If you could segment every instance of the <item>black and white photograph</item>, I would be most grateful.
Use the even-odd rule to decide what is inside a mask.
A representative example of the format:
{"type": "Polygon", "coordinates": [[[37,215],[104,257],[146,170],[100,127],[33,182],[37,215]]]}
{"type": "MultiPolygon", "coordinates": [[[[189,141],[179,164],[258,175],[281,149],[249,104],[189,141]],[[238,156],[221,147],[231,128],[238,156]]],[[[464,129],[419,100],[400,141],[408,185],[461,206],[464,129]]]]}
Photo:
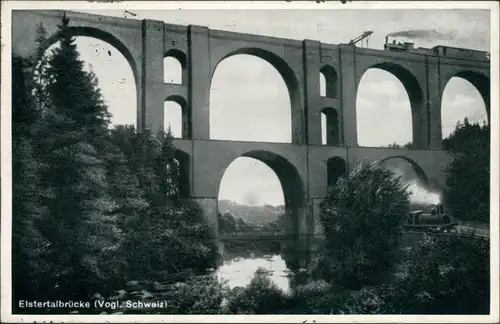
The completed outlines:
{"type": "Polygon", "coordinates": [[[499,3],[494,1],[157,1],[2,1],[1,136],[1,322],[226,322],[299,323],[360,322],[402,323],[499,322],[499,3]]]}

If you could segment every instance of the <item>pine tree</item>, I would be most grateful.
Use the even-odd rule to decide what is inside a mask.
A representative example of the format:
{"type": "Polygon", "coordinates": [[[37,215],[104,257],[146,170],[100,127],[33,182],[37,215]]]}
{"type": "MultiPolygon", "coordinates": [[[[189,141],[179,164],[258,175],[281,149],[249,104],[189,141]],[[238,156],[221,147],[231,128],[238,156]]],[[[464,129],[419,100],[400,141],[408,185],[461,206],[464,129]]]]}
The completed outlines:
{"type": "Polygon", "coordinates": [[[156,171],[159,177],[160,185],[160,196],[158,197],[160,205],[166,204],[168,200],[175,200],[179,198],[179,161],[175,157],[175,148],[173,144],[173,137],[170,128],[167,133],[160,132],[158,136],[162,141],[161,153],[158,157],[156,163],[157,169],[156,171]]]}
{"type": "Polygon", "coordinates": [[[109,196],[107,182],[107,165],[99,153],[98,145],[102,145],[107,135],[106,108],[92,76],[85,72],[68,29],[68,21],[65,16],[59,31],[60,48],[55,50],[49,61],[47,72],[51,80],[45,90],[50,103],[37,128],[37,135],[40,140],[41,181],[46,193],[41,199],[48,211],[47,216],[43,218],[43,234],[50,242],[50,250],[47,258],[53,265],[52,271],[54,275],[52,297],[73,299],[85,298],[101,286],[103,281],[113,276],[113,265],[108,263],[110,255],[120,247],[123,236],[117,224],[117,217],[113,213],[116,205],[109,196]]]}
{"type": "Polygon", "coordinates": [[[37,108],[42,114],[50,106],[46,89],[47,85],[53,80],[48,73],[49,60],[52,56],[52,52],[46,53],[47,37],[47,33],[42,22],[37,27],[36,35],[37,33],[36,39],[37,49],[35,58],[36,60],[34,70],[33,81],[34,81],[32,93],[36,103],[37,108]]]}
{"type": "Polygon", "coordinates": [[[69,19],[64,16],[58,32],[60,46],[53,51],[52,56],[49,60],[49,65],[47,72],[52,79],[47,86],[47,91],[50,97],[54,111],[59,115],[66,118],[71,122],[71,126],[81,130],[86,140],[95,145],[99,145],[103,141],[102,137],[108,135],[108,128],[110,121],[110,115],[98,87],[98,81],[95,74],[84,71],[84,63],[79,58],[79,54],[76,47],[75,40],[72,36],[69,26],[69,19]]]}
{"type": "Polygon", "coordinates": [[[117,252],[116,256],[113,261],[120,270],[115,274],[123,280],[138,279],[132,275],[132,269],[135,265],[134,254],[133,252],[136,247],[130,246],[127,242],[129,238],[144,221],[148,215],[149,203],[145,196],[145,192],[141,186],[138,178],[134,169],[133,160],[135,150],[134,146],[138,136],[133,127],[123,126],[120,125],[111,130],[110,139],[110,157],[108,160],[108,177],[110,194],[116,203],[116,207],[112,213],[117,217],[119,225],[124,235],[124,244],[117,252]]]}
{"type": "MultiPolygon", "coordinates": [[[[217,248],[209,226],[205,222],[202,211],[194,204],[184,202],[179,198],[178,175],[178,162],[175,158],[175,147],[173,146],[171,134],[160,133],[154,137],[149,131],[133,135],[131,130],[130,137],[124,136],[120,146],[122,151],[127,158],[131,172],[137,176],[139,186],[143,192],[149,208],[137,214],[131,218],[131,222],[124,230],[126,237],[124,249],[127,253],[128,275],[129,279],[145,278],[155,280],[168,280],[172,274],[176,274],[189,268],[199,272],[215,266],[217,254],[217,248]]],[[[125,128],[119,127],[111,133],[115,142],[119,131],[126,132],[125,128]]]]}
{"type": "Polygon", "coordinates": [[[43,212],[41,203],[39,199],[41,195],[41,189],[39,181],[39,167],[36,157],[33,129],[34,124],[38,121],[39,115],[29,93],[29,84],[24,70],[30,63],[18,57],[13,57],[12,64],[12,117],[12,179],[13,183],[12,242],[13,312],[20,312],[17,301],[21,299],[28,299],[39,298],[43,296],[42,292],[47,288],[44,284],[44,278],[50,275],[49,266],[43,258],[48,242],[44,239],[39,230],[39,222],[43,212]]]}
{"type": "Polygon", "coordinates": [[[132,142],[137,136],[134,129],[126,126],[119,126],[111,131],[110,142],[110,152],[112,157],[108,162],[108,178],[110,186],[110,191],[111,195],[117,204],[114,212],[120,215],[120,219],[124,222],[123,226],[128,226],[129,220],[137,218],[144,214],[149,205],[145,198],[145,194],[140,185],[139,181],[132,168],[131,159],[133,153],[132,142]]]}
{"type": "Polygon", "coordinates": [[[47,40],[47,33],[43,23],[39,23],[37,27],[36,34],[36,38],[35,40],[37,45],[36,58],[38,60],[42,59],[44,57],[45,51],[45,47],[47,40]]]}
{"type": "Polygon", "coordinates": [[[490,129],[488,125],[481,126],[477,123],[471,123],[465,118],[463,124],[459,125],[451,135],[443,141],[444,148],[450,151],[451,161],[445,169],[446,173],[447,195],[447,206],[451,213],[458,219],[469,221],[478,221],[484,223],[489,223],[490,213],[490,129]]]}

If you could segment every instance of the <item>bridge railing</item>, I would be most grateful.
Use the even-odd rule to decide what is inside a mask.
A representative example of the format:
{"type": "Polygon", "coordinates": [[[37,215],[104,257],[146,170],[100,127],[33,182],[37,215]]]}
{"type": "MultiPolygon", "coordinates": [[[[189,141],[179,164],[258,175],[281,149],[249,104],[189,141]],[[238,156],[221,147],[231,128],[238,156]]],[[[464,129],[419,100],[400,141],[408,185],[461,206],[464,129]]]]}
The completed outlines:
{"type": "Polygon", "coordinates": [[[290,232],[276,231],[235,231],[237,232],[233,232],[221,233],[220,236],[225,237],[273,237],[290,236],[294,234],[290,232]]]}
{"type": "MultiPolygon", "coordinates": [[[[263,231],[254,230],[252,231],[238,231],[234,232],[220,233],[220,238],[260,238],[258,237],[267,238],[283,238],[306,237],[324,237],[324,234],[300,234],[292,232],[286,232],[277,230],[273,231],[263,231]]],[[[480,229],[460,226],[446,233],[440,233],[428,232],[428,234],[456,235],[461,236],[469,236],[485,238],[489,238],[489,231],[480,229]]],[[[411,231],[403,231],[403,233],[410,234],[415,233],[411,231]]],[[[414,232],[416,233],[420,233],[422,232],[414,232]]]]}
{"type": "Polygon", "coordinates": [[[301,234],[294,232],[272,231],[241,231],[237,232],[220,233],[219,239],[227,239],[248,238],[252,238],[257,239],[261,238],[270,239],[276,238],[277,239],[293,239],[309,237],[310,238],[316,238],[320,237],[322,238],[325,236],[322,234],[301,234]]]}

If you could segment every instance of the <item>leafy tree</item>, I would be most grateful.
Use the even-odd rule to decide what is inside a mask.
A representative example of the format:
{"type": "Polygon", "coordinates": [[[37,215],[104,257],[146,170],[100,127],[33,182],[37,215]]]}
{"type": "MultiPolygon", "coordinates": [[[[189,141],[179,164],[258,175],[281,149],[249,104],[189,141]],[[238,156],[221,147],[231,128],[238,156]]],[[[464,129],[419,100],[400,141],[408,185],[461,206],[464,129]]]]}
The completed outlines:
{"type": "Polygon", "coordinates": [[[227,211],[222,214],[222,216],[219,212],[219,228],[220,232],[225,233],[229,233],[237,231],[237,225],[236,220],[234,216],[230,211],[227,211]]]}
{"type": "Polygon", "coordinates": [[[447,201],[447,206],[452,214],[457,218],[469,221],[477,221],[489,223],[490,188],[490,129],[488,125],[470,124],[466,118],[463,124],[457,126],[454,132],[446,139],[443,142],[445,149],[449,150],[452,158],[450,164],[446,167],[447,201]]]}
{"type": "Polygon", "coordinates": [[[318,265],[319,272],[324,279],[335,284],[348,289],[359,289],[363,286],[377,284],[385,279],[385,272],[391,267],[395,252],[398,248],[400,235],[400,217],[409,212],[409,192],[400,184],[400,180],[391,172],[375,164],[367,165],[359,164],[348,178],[340,178],[335,186],[331,187],[321,207],[320,220],[323,226],[325,235],[325,249],[318,265]]]}

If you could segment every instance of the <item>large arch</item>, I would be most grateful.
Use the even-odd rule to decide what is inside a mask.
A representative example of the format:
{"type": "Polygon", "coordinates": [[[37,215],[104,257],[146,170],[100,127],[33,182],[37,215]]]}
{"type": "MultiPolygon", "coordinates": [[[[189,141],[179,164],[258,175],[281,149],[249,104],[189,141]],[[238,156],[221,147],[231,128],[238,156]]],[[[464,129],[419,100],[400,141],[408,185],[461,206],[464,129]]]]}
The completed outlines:
{"type": "MultiPolygon", "coordinates": [[[[290,141],[285,141],[297,144],[303,144],[303,115],[302,106],[303,106],[300,86],[297,75],[286,61],[278,55],[274,53],[261,48],[253,47],[244,47],[234,50],[224,55],[214,63],[210,78],[210,89],[212,89],[214,77],[221,63],[228,59],[238,55],[248,55],[256,57],[265,61],[271,65],[279,74],[284,82],[288,91],[289,103],[291,119],[290,124],[290,141]]],[[[212,99],[212,94],[209,95],[212,99]]]]}
{"type": "MultiPolygon", "coordinates": [[[[141,107],[140,86],[138,65],[128,48],[117,38],[111,34],[100,29],[91,27],[72,27],[68,27],[72,37],[90,37],[107,43],[113,47],[119,52],[121,53],[128,63],[132,71],[133,75],[136,92],[136,125],[137,129],[141,129],[140,121],[142,121],[140,107],[141,107]]],[[[56,33],[48,38],[42,46],[43,52],[46,52],[51,46],[59,41],[60,34],[56,33]]]]}
{"type": "MultiPolygon", "coordinates": [[[[305,189],[303,181],[293,164],[285,158],[273,152],[256,150],[257,151],[249,151],[239,156],[257,160],[268,166],[276,175],[280,183],[283,194],[285,209],[285,221],[282,230],[289,233],[293,233],[297,236],[299,229],[299,220],[300,214],[305,206],[305,189]]],[[[224,174],[228,170],[229,166],[237,159],[233,159],[225,169],[224,174]]],[[[222,180],[220,180],[217,196],[219,197],[222,180]]]]}
{"type": "MultiPolygon", "coordinates": [[[[489,94],[485,99],[484,88],[482,94],[477,82],[475,84],[460,76],[456,75],[448,80],[441,95],[441,130],[442,138],[445,139],[453,133],[458,125],[463,123],[466,117],[470,123],[478,123],[481,125],[485,122],[489,122],[489,110],[486,104],[489,99],[489,94]]],[[[480,82],[488,82],[486,79],[480,82]]]]}
{"type": "MultiPolygon", "coordinates": [[[[359,91],[366,73],[374,69],[378,69],[390,73],[398,80],[405,90],[410,107],[411,121],[411,142],[413,143],[412,147],[425,149],[427,144],[426,136],[428,120],[425,117],[427,114],[424,103],[424,92],[419,82],[412,72],[401,66],[401,65],[389,62],[382,62],[371,66],[362,72],[361,76],[357,85],[356,95],[358,140],[359,144],[360,130],[364,129],[359,126],[360,122],[360,118],[363,118],[358,108],[359,107],[360,99],[359,91]]],[[[402,145],[406,143],[408,139],[404,139],[405,143],[397,143],[402,145]]],[[[395,141],[390,141],[387,145],[391,144],[395,141]]],[[[373,100],[369,103],[374,106],[373,100]]],[[[386,123],[392,121],[383,121],[386,123]]],[[[383,91],[387,89],[380,89],[383,91]]],[[[381,144],[385,146],[387,144],[381,144]]]]}
{"type": "MultiPolygon", "coordinates": [[[[137,88],[139,87],[138,70],[137,64],[128,48],[118,39],[110,33],[104,31],[97,28],[89,27],[72,27],[68,27],[71,32],[71,36],[74,37],[82,36],[95,38],[103,41],[111,45],[117,49],[127,60],[131,67],[134,75],[135,83],[137,88]]],[[[44,46],[42,47],[45,52],[52,44],[56,43],[59,39],[59,35],[57,33],[48,38],[44,46]]]]}
{"type": "Polygon", "coordinates": [[[454,76],[458,77],[463,78],[472,84],[480,93],[485,105],[489,121],[490,115],[490,79],[486,76],[477,72],[469,71],[461,71],[454,76]]]}

